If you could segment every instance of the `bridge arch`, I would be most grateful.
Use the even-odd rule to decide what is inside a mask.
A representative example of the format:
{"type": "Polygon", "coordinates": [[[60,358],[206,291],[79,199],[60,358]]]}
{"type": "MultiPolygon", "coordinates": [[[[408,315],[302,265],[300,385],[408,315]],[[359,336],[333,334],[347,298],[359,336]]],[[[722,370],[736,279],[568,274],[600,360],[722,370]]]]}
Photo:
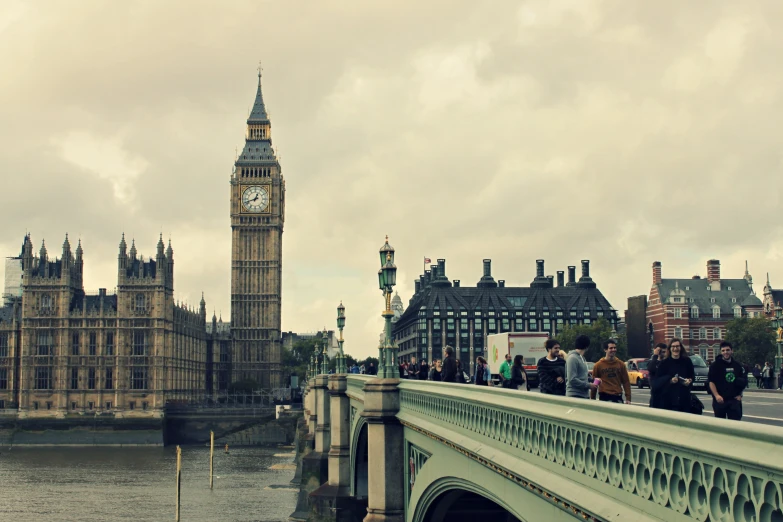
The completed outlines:
{"type": "Polygon", "coordinates": [[[412,518],[412,522],[473,522],[478,519],[491,520],[495,522],[525,522],[523,518],[513,512],[511,507],[494,493],[468,481],[455,477],[448,477],[437,480],[429,485],[418,501],[412,518]]]}
{"type": "Polygon", "coordinates": [[[369,473],[368,458],[368,422],[363,418],[359,418],[353,431],[351,445],[351,460],[350,464],[351,474],[351,496],[359,500],[366,500],[368,496],[368,477],[369,473]]]}

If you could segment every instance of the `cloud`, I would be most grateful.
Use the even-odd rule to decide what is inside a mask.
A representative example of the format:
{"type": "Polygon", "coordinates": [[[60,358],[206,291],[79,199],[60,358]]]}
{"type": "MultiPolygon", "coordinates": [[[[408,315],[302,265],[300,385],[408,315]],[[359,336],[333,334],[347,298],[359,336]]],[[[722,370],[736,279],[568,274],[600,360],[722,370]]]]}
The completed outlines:
{"type": "Polygon", "coordinates": [[[230,317],[230,267],[229,174],[255,91],[257,62],[263,61],[265,98],[286,181],[287,212],[283,244],[283,330],[301,332],[333,327],[340,299],[347,308],[346,351],[359,357],[376,353],[383,301],[376,283],[377,251],[387,233],[397,253],[399,293],[407,305],[423,257],[447,258],[448,276],[470,286],[481,277],[481,259],[492,258],[494,276],[510,285],[528,285],[535,275],[535,259],[544,258],[550,274],[590,258],[592,277],[616,309],[624,310],[627,297],[649,291],[651,262],[662,261],[665,276],[705,274],[706,259],[720,258],[726,277],[741,277],[746,257],[758,282],[768,270],[774,284],[783,285],[780,207],[783,184],[783,145],[777,116],[783,111],[783,43],[775,29],[783,16],[779,1],[705,5],[698,2],[496,1],[490,9],[476,2],[437,0],[418,4],[407,0],[390,5],[311,2],[306,7],[278,2],[184,3],[84,3],[77,12],[60,3],[25,3],[0,14],[0,59],[5,66],[0,88],[0,171],[5,199],[0,208],[2,255],[15,255],[26,229],[53,247],[68,232],[83,239],[87,291],[115,286],[117,245],[122,232],[136,239],[140,253],[150,256],[161,231],[174,246],[176,298],[196,303],[203,289],[208,307],[230,317]]]}
{"type": "Polygon", "coordinates": [[[59,143],[61,155],[64,160],[111,184],[114,196],[119,203],[128,204],[134,199],[136,179],[145,171],[149,164],[141,157],[132,155],[123,148],[121,140],[117,137],[106,138],[97,136],[85,131],[71,131],[64,136],[59,143]]]}

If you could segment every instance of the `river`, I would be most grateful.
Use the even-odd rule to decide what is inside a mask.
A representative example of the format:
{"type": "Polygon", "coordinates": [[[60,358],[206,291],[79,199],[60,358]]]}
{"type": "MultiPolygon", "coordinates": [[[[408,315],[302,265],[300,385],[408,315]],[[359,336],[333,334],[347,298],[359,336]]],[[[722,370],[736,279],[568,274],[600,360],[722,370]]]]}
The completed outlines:
{"type": "MultiPolygon", "coordinates": [[[[58,448],[2,447],[0,451],[0,521],[28,522],[58,521],[103,522],[124,521],[145,522],[173,521],[175,513],[175,483],[176,447],[157,448],[135,447],[62,447],[58,448]]],[[[181,522],[283,522],[294,511],[297,493],[290,483],[293,476],[293,450],[273,447],[234,447],[226,455],[222,448],[216,448],[214,462],[214,489],[209,489],[209,449],[205,447],[182,447],[181,522]]]]}

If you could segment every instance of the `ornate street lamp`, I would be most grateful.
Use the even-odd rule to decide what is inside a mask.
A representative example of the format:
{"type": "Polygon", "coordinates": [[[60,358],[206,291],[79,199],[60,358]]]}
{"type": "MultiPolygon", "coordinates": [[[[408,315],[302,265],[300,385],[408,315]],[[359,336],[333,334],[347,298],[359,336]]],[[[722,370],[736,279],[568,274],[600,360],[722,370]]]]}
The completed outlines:
{"type": "Polygon", "coordinates": [[[345,356],[343,350],[343,345],[344,341],[343,336],[343,329],[345,325],[345,308],[341,301],[340,304],[337,308],[337,325],[340,333],[340,337],[338,341],[339,345],[339,351],[336,362],[336,373],[342,374],[347,373],[345,356]]]}
{"type": "Polygon", "coordinates": [[[314,377],[318,374],[317,357],[316,352],[315,350],[311,357],[310,370],[310,378],[314,377]]]}
{"type": "Polygon", "coordinates": [[[391,323],[394,313],[391,309],[391,300],[393,288],[396,284],[396,272],[397,268],[394,264],[394,255],[395,251],[389,244],[387,235],[386,241],[379,251],[379,255],[381,263],[381,269],[378,271],[379,287],[384,294],[386,307],[381,316],[385,319],[385,338],[383,343],[379,350],[379,361],[378,376],[381,378],[391,378],[400,377],[396,365],[396,348],[392,339],[391,332],[391,323]]]}
{"type": "Polygon", "coordinates": [[[777,353],[775,357],[775,367],[773,369],[778,375],[777,387],[780,387],[783,382],[783,375],[781,375],[781,364],[783,364],[783,309],[778,302],[775,308],[775,319],[773,323],[776,328],[776,341],[777,353]]]}
{"type": "Polygon", "coordinates": [[[328,332],[325,327],[322,335],[323,343],[322,361],[321,368],[321,374],[328,374],[329,367],[328,348],[328,332]]]}

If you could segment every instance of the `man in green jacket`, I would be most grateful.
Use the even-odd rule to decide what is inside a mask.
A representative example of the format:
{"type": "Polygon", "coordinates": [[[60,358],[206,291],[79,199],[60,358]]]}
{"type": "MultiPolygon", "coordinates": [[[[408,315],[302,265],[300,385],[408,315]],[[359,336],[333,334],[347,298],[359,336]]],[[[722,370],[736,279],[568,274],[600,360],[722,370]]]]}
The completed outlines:
{"type": "Polygon", "coordinates": [[[511,366],[512,362],[511,355],[507,353],[505,356],[505,361],[501,365],[499,370],[499,374],[501,382],[502,387],[506,388],[510,388],[511,384],[511,366]]]}

